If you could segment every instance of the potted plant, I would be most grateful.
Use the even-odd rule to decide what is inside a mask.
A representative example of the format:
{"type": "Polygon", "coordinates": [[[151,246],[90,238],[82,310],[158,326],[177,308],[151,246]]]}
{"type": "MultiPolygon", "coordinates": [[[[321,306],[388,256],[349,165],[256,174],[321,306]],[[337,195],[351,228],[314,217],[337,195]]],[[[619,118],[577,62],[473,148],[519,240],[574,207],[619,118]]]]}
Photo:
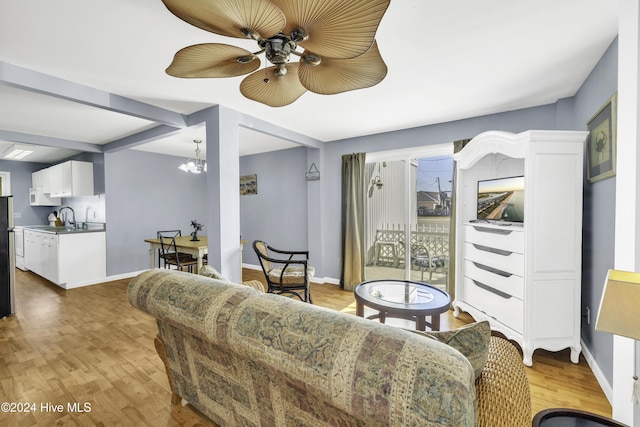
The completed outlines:
{"type": "Polygon", "coordinates": [[[189,234],[192,236],[191,241],[199,241],[197,234],[203,229],[203,225],[197,222],[197,220],[192,220],[191,223],[191,227],[195,230],[189,234]]]}

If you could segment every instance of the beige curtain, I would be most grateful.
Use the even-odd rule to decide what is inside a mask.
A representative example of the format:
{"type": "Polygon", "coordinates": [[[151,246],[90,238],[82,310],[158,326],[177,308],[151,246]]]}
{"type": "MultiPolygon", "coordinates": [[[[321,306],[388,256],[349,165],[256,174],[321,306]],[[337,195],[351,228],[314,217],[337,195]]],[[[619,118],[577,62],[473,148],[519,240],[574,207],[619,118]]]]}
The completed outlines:
{"type": "MultiPolygon", "coordinates": [[[[456,198],[457,165],[454,161],[452,188],[451,206],[450,221],[449,246],[449,276],[448,290],[453,300],[455,297],[455,285],[456,249],[456,198]]],[[[463,140],[454,141],[454,153],[456,153],[463,149],[470,140],[471,139],[465,139],[463,140]]]]}
{"type": "Polygon", "coordinates": [[[365,261],[364,252],[364,242],[365,174],[364,174],[366,153],[356,153],[342,155],[342,197],[341,220],[341,269],[340,286],[346,290],[352,291],[356,285],[364,280],[364,265],[365,261]]]}

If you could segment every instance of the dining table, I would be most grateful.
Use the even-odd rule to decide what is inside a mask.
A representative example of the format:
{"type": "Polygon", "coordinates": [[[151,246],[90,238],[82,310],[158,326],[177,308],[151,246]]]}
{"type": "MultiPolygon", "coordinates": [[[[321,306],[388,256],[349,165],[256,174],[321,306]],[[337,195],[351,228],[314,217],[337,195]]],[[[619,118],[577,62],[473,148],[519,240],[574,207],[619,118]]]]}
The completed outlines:
{"type": "MultiPolygon", "coordinates": [[[[199,271],[203,264],[203,257],[208,251],[208,240],[206,236],[200,235],[198,236],[198,240],[194,241],[190,235],[188,236],[177,236],[175,239],[178,252],[186,253],[191,255],[197,259],[197,271],[199,271]]],[[[157,267],[160,268],[160,260],[159,253],[161,250],[160,238],[151,238],[143,240],[150,244],[151,254],[151,268],[155,268],[157,261],[157,267]]]]}
{"type": "MultiPolygon", "coordinates": [[[[197,271],[199,271],[203,264],[203,256],[208,253],[208,241],[207,236],[201,235],[198,236],[198,240],[194,241],[190,235],[188,236],[176,236],[176,249],[180,252],[187,253],[193,256],[197,259],[197,271]]],[[[144,240],[145,242],[149,243],[151,252],[151,268],[160,267],[160,260],[159,253],[161,250],[160,238],[149,238],[144,240]]],[[[240,269],[242,269],[242,259],[243,245],[248,241],[240,239],[240,269]]]]}

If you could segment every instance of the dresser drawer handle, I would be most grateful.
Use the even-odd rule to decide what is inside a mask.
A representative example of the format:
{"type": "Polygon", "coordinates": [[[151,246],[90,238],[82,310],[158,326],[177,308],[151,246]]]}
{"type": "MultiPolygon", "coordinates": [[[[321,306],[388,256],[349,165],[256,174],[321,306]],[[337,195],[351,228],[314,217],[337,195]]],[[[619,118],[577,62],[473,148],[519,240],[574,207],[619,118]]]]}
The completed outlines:
{"type": "Polygon", "coordinates": [[[489,286],[477,281],[472,279],[475,285],[483,289],[492,293],[505,299],[509,299],[513,297],[512,296],[504,292],[495,289],[489,286]]]}
{"type": "Polygon", "coordinates": [[[475,244],[473,244],[474,247],[479,250],[496,254],[504,256],[508,256],[512,254],[514,252],[499,249],[491,247],[475,244]]]}
{"type": "Polygon", "coordinates": [[[500,229],[486,228],[477,226],[473,226],[474,229],[480,232],[487,233],[503,235],[508,235],[512,233],[512,230],[504,229],[500,229]]]}
{"type": "Polygon", "coordinates": [[[511,277],[513,274],[482,264],[475,262],[472,263],[478,268],[495,274],[504,277],[511,277]]]}

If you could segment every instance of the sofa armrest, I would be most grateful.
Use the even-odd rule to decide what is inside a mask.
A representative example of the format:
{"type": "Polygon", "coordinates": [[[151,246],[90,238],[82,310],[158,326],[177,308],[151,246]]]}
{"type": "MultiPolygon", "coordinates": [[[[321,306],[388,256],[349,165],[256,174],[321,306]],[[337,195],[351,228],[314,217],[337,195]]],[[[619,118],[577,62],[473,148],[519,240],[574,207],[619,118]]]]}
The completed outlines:
{"type": "Polygon", "coordinates": [[[479,427],[503,426],[522,427],[530,427],[532,418],[531,413],[531,402],[529,385],[521,356],[515,346],[505,339],[493,335],[490,340],[488,360],[481,374],[476,380],[476,390],[479,427]]]}

